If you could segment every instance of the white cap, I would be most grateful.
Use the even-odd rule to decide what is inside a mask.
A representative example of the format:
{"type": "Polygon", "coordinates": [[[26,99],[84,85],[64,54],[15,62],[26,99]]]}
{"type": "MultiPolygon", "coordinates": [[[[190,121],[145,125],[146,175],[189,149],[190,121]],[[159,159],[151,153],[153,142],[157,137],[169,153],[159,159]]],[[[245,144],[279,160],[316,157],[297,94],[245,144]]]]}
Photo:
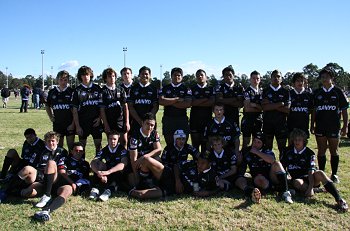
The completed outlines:
{"type": "Polygon", "coordinates": [[[178,138],[186,138],[186,135],[184,131],[182,130],[176,130],[174,133],[174,141],[178,138]]]}

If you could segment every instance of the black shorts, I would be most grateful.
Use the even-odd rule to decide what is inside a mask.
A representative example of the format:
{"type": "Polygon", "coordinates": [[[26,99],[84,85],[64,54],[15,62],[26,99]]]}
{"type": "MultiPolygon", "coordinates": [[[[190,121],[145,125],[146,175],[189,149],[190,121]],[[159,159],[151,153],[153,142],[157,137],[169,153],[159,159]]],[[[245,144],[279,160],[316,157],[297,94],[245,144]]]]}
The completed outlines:
{"type": "Polygon", "coordinates": [[[263,131],[265,135],[270,136],[275,136],[277,140],[278,139],[287,139],[288,137],[288,132],[287,123],[284,119],[283,121],[278,120],[274,121],[269,120],[265,121],[264,119],[263,124],[263,131]]]}
{"type": "Polygon", "coordinates": [[[166,195],[171,195],[175,193],[175,179],[174,174],[171,168],[165,166],[163,170],[162,174],[159,181],[159,187],[164,191],[166,195]]]}
{"type": "Polygon", "coordinates": [[[99,126],[95,127],[93,127],[93,124],[81,124],[81,126],[83,130],[83,134],[82,136],[78,136],[80,137],[78,138],[85,139],[90,135],[92,135],[93,139],[102,139],[102,135],[103,129],[101,123],[99,126]]]}
{"type": "Polygon", "coordinates": [[[193,116],[191,117],[190,118],[190,124],[189,122],[190,128],[190,132],[193,133],[197,133],[204,134],[204,132],[205,128],[210,121],[211,119],[211,117],[207,118],[209,117],[193,116]]]}
{"type": "Polygon", "coordinates": [[[255,113],[253,114],[245,114],[242,119],[241,122],[241,130],[244,138],[245,137],[249,137],[257,133],[262,131],[262,124],[263,126],[262,118],[262,114],[260,113],[255,113]]]}
{"type": "Polygon", "coordinates": [[[58,133],[63,136],[75,135],[75,131],[73,130],[67,130],[67,127],[72,124],[70,123],[55,123],[54,121],[53,126],[53,131],[57,132],[58,133]]]}
{"type": "Polygon", "coordinates": [[[44,183],[44,170],[38,170],[37,168],[37,172],[35,182],[44,183]]]}
{"type": "Polygon", "coordinates": [[[316,127],[315,130],[315,136],[318,137],[336,138],[338,138],[340,137],[340,130],[336,128],[337,129],[323,129],[325,128],[316,127]]]}
{"type": "Polygon", "coordinates": [[[163,116],[162,121],[163,126],[162,129],[163,135],[173,135],[175,131],[180,129],[184,131],[188,136],[189,132],[189,127],[187,115],[186,117],[175,117],[163,116]]]}
{"type": "Polygon", "coordinates": [[[124,123],[113,122],[109,122],[109,126],[111,131],[113,130],[119,132],[121,134],[127,133],[126,132],[126,125],[125,127],[124,123]]]}

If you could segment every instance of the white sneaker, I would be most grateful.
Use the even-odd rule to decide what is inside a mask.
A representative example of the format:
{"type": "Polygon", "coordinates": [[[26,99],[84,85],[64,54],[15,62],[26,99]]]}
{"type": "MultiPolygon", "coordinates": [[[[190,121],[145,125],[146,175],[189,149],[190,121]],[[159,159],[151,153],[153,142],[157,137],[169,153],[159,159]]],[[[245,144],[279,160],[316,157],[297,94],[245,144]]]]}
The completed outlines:
{"type": "Polygon", "coordinates": [[[99,194],[99,190],[96,188],[92,188],[90,192],[89,199],[92,200],[96,200],[99,194]]]}
{"type": "Polygon", "coordinates": [[[50,216],[49,211],[45,210],[41,211],[39,211],[34,214],[34,219],[37,219],[35,220],[46,222],[44,221],[49,221],[51,217],[50,216]]]}
{"type": "Polygon", "coordinates": [[[111,190],[110,189],[106,189],[99,197],[99,201],[100,200],[104,202],[108,200],[111,195],[111,190]]]}
{"type": "Polygon", "coordinates": [[[282,199],[283,197],[284,201],[290,204],[294,203],[293,202],[291,194],[289,191],[284,192],[282,195],[282,199]]]}
{"type": "Polygon", "coordinates": [[[35,207],[40,208],[41,208],[45,207],[47,203],[51,200],[51,197],[44,194],[41,198],[39,202],[35,205],[35,207]]]}

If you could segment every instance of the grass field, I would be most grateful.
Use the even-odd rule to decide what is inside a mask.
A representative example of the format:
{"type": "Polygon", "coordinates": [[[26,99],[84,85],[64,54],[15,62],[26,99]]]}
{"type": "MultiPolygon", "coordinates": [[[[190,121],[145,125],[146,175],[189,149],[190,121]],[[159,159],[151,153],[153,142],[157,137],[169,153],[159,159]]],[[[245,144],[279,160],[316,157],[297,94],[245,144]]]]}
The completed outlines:
{"type": "MultiPolygon", "coordinates": [[[[233,190],[226,193],[221,193],[212,198],[200,199],[189,196],[178,196],[159,201],[141,201],[130,199],[123,193],[119,193],[105,203],[89,201],[80,197],[71,197],[64,206],[52,214],[52,220],[44,224],[34,221],[31,217],[38,209],[32,205],[39,200],[37,198],[25,200],[13,199],[6,203],[0,205],[0,230],[147,230],[278,230],[350,230],[350,213],[338,213],[335,208],[335,202],[331,195],[326,193],[316,194],[314,198],[307,201],[300,197],[294,197],[294,204],[290,205],[276,199],[274,195],[269,195],[263,199],[260,205],[246,203],[239,191],[233,190]]],[[[23,133],[26,128],[31,127],[35,129],[38,135],[42,138],[45,133],[51,129],[51,124],[44,110],[29,109],[29,113],[19,113],[20,100],[15,100],[11,98],[7,109],[0,108],[0,144],[4,149],[0,150],[0,167],[8,148],[15,148],[20,151],[24,140],[23,133]]],[[[341,155],[339,175],[341,182],[337,187],[345,199],[350,203],[350,141],[342,138],[340,151],[341,155]]],[[[94,157],[91,137],[88,138],[87,158],[89,162],[94,157]]],[[[315,138],[311,137],[309,147],[316,151],[315,138]]],[[[328,161],[326,169],[328,174],[330,166],[328,161]]],[[[162,110],[158,115],[158,121],[160,121],[162,110]]],[[[105,136],[102,145],[106,145],[105,136]]],[[[160,132],[161,124],[157,124],[160,132]]],[[[164,148],[164,141],[161,142],[164,148]]]]}

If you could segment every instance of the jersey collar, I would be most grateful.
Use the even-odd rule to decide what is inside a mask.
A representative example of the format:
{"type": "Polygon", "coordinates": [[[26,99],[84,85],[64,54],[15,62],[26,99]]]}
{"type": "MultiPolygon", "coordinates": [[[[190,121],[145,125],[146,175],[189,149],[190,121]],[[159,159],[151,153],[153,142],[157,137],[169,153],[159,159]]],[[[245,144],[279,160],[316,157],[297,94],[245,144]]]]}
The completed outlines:
{"type": "Polygon", "coordinates": [[[221,159],[223,157],[224,151],[223,149],[220,153],[215,152],[215,150],[213,151],[216,157],[216,158],[221,159]]]}
{"type": "Polygon", "coordinates": [[[139,82],[139,84],[142,88],[146,87],[150,85],[150,83],[148,83],[145,85],[144,85],[139,82]]]}
{"type": "Polygon", "coordinates": [[[142,131],[142,128],[140,128],[140,132],[143,137],[146,138],[150,137],[150,134],[149,136],[145,135],[142,131]]]}
{"type": "Polygon", "coordinates": [[[293,89],[297,95],[300,94],[302,94],[305,90],[304,86],[300,92],[298,92],[294,87],[293,89]]]}
{"type": "Polygon", "coordinates": [[[226,83],[224,84],[230,88],[234,87],[234,81],[233,83],[229,85],[229,84],[226,83]]]}
{"type": "Polygon", "coordinates": [[[127,88],[128,88],[132,86],[132,82],[129,84],[121,83],[127,88]]]}
{"type": "Polygon", "coordinates": [[[60,92],[64,92],[68,87],[67,85],[62,91],[59,86],[56,86],[57,91],[60,92]]]}
{"type": "Polygon", "coordinates": [[[91,81],[90,84],[87,86],[82,83],[81,82],[81,86],[83,86],[85,88],[91,88],[93,83],[91,81]]]}
{"type": "Polygon", "coordinates": [[[294,147],[294,153],[297,154],[301,154],[305,151],[306,147],[305,147],[300,151],[298,152],[294,147]]]}
{"type": "Polygon", "coordinates": [[[281,85],[280,85],[277,87],[276,88],[274,87],[270,84],[270,86],[274,91],[278,91],[281,87],[281,85]]]}
{"type": "Polygon", "coordinates": [[[115,90],[116,88],[115,84],[112,86],[104,85],[110,90],[115,90]]]}
{"type": "Polygon", "coordinates": [[[334,87],[333,83],[329,89],[327,89],[324,87],[321,88],[326,92],[330,92],[334,87]]]}
{"type": "Polygon", "coordinates": [[[221,122],[220,122],[214,118],[214,122],[217,124],[222,124],[225,120],[225,116],[224,116],[221,122]]]}
{"type": "Polygon", "coordinates": [[[197,85],[198,87],[203,89],[204,88],[207,86],[207,83],[206,83],[202,86],[198,84],[197,85]]]}
{"type": "Polygon", "coordinates": [[[256,93],[260,92],[259,91],[259,88],[256,88],[251,85],[250,84],[250,88],[256,93]]]}
{"type": "Polygon", "coordinates": [[[171,82],[171,85],[176,88],[182,85],[182,83],[180,83],[176,85],[171,82]]]}
{"type": "Polygon", "coordinates": [[[211,169],[211,167],[209,167],[209,168],[203,171],[203,173],[206,173],[210,171],[211,169]]]}
{"type": "Polygon", "coordinates": [[[119,144],[113,149],[108,145],[108,148],[111,153],[116,153],[116,152],[118,148],[119,144]]]}

